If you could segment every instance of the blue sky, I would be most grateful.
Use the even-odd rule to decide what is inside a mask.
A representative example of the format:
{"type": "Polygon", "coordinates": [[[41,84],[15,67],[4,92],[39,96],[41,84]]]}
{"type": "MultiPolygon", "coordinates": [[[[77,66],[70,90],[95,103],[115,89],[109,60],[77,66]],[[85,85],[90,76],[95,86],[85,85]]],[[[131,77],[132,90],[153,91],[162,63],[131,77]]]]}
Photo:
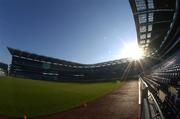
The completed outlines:
{"type": "Polygon", "coordinates": [[[1,0],[0,3],[0,62],[10,63],[11,58],[6,48],[7,46],[39,54],[66,60],[82,63],[89,64],[112,60],[122,58],[121,53],[124,47],[124,43],[132,42],[136,42],[136,33],[134,21],[130,6],[128,0],[1,0]]]}

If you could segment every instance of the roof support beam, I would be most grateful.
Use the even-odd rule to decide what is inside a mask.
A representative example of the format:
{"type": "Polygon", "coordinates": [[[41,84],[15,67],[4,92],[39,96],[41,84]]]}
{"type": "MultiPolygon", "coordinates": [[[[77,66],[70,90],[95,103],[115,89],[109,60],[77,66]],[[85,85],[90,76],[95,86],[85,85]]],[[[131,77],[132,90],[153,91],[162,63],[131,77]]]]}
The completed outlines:
{"type": "Polygon", "coordinates": [[[141,25],[139,26],[144,25],[157,24],[166,23],[171,23],[173,21],[171,20],[163,20],[165,21],[160,21],[147,23],[142,23],[138,25],[141,25]]]}
{"type": "Polygon", "coordinates": [[[174,12],[174,9],[157,9],[153,10],[149,10],[137,12],[134,13],[134,15],[144,14],[145,13],[158,12],[174,12]]]}

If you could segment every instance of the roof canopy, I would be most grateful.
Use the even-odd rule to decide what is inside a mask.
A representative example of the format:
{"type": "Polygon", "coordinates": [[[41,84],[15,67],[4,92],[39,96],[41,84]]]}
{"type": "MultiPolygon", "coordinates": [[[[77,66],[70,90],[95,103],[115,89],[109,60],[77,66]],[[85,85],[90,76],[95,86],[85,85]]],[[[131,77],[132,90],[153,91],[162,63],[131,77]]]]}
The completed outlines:
{"type": "Polygon", "coordinates": [[[137,33],[138,41],[139,46],[144,49],[147,54],[147,55],[151,56],[155,54],[158,54],[163,55],[168,48],[172,47],[172,45],[179,39],[175,38],[172,37],[177,34],[179,27],[179,22],[178,24],[179,16],[179,0],[129,0],[131,5],[135,21],[137,33]]]}
{"type": "Polygon", "coordinates": [[[31,60],[39,62],[50,63],[50,64],[59,65],[66,67],[79,68],[90,68],[103,67],[110,66],[114,65],[121,64],[129,62],[128,58],[127,60],[126,58],[112,61],[99,63],[95,64],[83,64],[67,61],[59,59],[46,56],[36,54],[20,50],[12,48],[7,47],[9,48],[8,49],[12,56],[17,57],[19,57],[27,60],[31,60]]]}

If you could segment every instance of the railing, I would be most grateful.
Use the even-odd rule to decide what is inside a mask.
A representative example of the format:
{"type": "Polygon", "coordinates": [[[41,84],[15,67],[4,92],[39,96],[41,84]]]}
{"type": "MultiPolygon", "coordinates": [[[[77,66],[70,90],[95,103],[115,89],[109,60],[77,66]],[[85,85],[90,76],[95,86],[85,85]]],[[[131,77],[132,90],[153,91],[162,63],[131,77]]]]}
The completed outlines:
{"type": "Polygon", "coordinates": [[[144,80],[142,77],[139,77],[139,89],[141,93],[140,94],[141,102],[140,100],[141,104],[141,117],[139,118],[144,119],[165,119],[164,115],[163,114],[156,98],[154,97],[157,97],[153,94],[156,93],[152,91],[152,87],[145,81],[144,80]]]}

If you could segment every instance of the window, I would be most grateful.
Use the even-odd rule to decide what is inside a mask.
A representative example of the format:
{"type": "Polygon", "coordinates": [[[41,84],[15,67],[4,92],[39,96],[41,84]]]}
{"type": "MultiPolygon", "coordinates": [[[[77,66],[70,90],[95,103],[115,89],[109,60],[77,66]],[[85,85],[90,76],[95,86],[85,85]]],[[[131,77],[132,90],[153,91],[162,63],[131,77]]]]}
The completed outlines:
{"type": "Polygon", "coordinates": [[[146,42],[147,43],[149,44],[150,43],[150,39],[147,39],[146,42]]]}
{"type": "Polygon", "coordinates": [[[153,22],[153,19],[154,13],[149,13],[148,16],[148,22],[153,22]]]}
{"type": "Polygon", "coordinates": [[[152,31],[152,25],[148,25],[148,31],[152,31]]]}
{"type": "Polygon", "coordinates": [[[140,26],[140,31],[141,33],[146,32],[146,26],[140,26]]]}
{"type": "Polygon", "coordinates": [[[147,21],[147,14],[140,14],[139,17],[139,23],[141,24],[142,23],[146,23],[147,21]]]}
{"type": "Polygon", "coordinates": [[[145,40],[141,40],[140,43],[141,44],[145,44],[145,40]]]}
{"type": "Polygon", "coordinates": [[[135,0],[136,5],[137,9],[137,11],[145,10],[146,9],[146,5],[144,0],[135,0]]]}
{"type": "Polygon", "coordinates": [[[147,38],[150,38],[151,37],[151,33],[148,33],[147,36],[147,38]]]}
{"type": "Polygon", "coordinates": [[[144,45],[140,46],[143,48],[146,46],[144,45]]]}
{"type": "Polygon", "coordinates": [[[140,34],[140,39],[146,39],[146,34],[142,34],[141,36],[140,34]]]}
{"type": "Polygon", "coordinates": [[[154,1],[152,0],[148,0],[148,9],[154,9],[154,1]]]}

